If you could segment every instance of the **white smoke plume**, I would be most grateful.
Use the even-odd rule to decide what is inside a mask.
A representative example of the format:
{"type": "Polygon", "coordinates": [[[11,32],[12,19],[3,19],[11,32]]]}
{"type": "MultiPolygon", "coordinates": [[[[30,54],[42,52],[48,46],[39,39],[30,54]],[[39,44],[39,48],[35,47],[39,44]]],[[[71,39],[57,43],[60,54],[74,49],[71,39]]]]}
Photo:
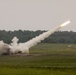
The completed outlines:
{"type": "Polygon", "coordinates": [[[29,48],[30,48],[43,40],[48,37],[56,31],[57,31],[61,28],[70,23],[70,21],[68,21],[62,24],[56,28],[52,30],[50,30],[46,32],[45,32],[42,34],[41,34],[38,36],[32,39],[27,42],[23,43],[18,43],[18,41],[17,37],[14,37],[12,41],[14,43],[11,43],[10,48],[13,53],[18,53],[16,52],[21,51],[23,53],[29,53],[29,48]]]}
{"type": "Polygon", "coordinates": [[[18,41],[20,40],[16,37],[15,36],[12,40],[12,42],[9,46],[10,50],[12,53],[16,53],[18,50],[18,44],[19,46],[18,41]]]}
{"type": "Polygon", "coordinates": [[[7,44],[2,41],[4,40],[0,41],[0,55],[4,53],[8,53],[6,52],[10,49],[9,48],[8,44],[7,44]]]}
{"type": "MultiPolygon", "coordinates": [[[[48,37],[56,31],[57,31],[61,28],[70,23],[70,21],[68,21],[62,24],[58,27],[52,30],[50,30],[46,32],[43,32],[45,33],[38,35],[40,36],[37,36],[34,38],[24,43],[18,43],[19,39],[16,37],[15,36],[12,40],[12,43],[10,45],[6,46],[10,49],[11,53],[19,53],[17,52],[25,53],[29,53],[29,48],[30,48],[43,40],[48,37]]],[[[6,49],[5,45],[6,45],[2,40],[0,43],[0,51],[2,47],[5,47],[6,49]]]]}
{"type": "Polygon", "coordinates": [[[15,36],[12,40],[12,42],[9,46],[11,50],[12,53],[18,53],[20,51],[23,53],[29,53],[29,48],[30,48],[43,40],[53,33],[60,28],[60,27],[52,31],[51,30],[43,33],[44,34],[39,34],[41,35],[37,36],[34,38],[24,43],[18,43],[18,40],[20,40],[16,37],[15,36]]]}

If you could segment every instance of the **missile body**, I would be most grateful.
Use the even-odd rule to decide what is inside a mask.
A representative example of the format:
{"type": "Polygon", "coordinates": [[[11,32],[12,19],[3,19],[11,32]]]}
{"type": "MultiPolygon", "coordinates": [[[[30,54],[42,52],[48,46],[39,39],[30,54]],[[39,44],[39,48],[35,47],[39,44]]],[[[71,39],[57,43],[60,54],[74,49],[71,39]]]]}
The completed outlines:
{"type": "Polygon", "coordinates": [[[60,25],[62,27],[63,27],[69,24],[71,21],[70,20],[60,25]]]}
{"type": "MultiPolygon", "coordinates": [[[[67,21],[63,23],[57,27],[52,30],[49,30],[48,33],[50,31],[50,33],[54,33],[55,32],[67,25],[72,21],[69,21],[71,20],[67,21]]],[[[50,35],[51,35],[52,34],[50,34],[50,35]]]]}
{"type": "MultiPolygon", "coordinates": [[[[56,30],[60,30],[58,29],[62,28],[70,23],[72,21],[68,20],[70,21],[67,21],[61,24],[61,25],[56,28],[56,30]]],[[[55,30],[55,29],[54,28],[54,30],[55,30]]]]}

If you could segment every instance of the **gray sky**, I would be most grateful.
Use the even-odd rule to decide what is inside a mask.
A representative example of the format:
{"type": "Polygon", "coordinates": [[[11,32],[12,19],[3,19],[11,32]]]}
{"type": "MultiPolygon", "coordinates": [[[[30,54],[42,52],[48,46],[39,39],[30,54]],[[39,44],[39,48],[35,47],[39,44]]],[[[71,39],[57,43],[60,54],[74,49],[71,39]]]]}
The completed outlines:
{"type": "Polygon", "coordinates": [[[66,30],[71,31],[69,30],[76,31],[76,20],[75,22],[76,18],[76,0],[0,0],[0,29],[3,30],[3,29],[8,30],[19,30],[17,29],[26,30],[47,30],[52,29],[62,23],[70,19],[72,20],[71,24],[61,29],[62,30],[66,30]]]}

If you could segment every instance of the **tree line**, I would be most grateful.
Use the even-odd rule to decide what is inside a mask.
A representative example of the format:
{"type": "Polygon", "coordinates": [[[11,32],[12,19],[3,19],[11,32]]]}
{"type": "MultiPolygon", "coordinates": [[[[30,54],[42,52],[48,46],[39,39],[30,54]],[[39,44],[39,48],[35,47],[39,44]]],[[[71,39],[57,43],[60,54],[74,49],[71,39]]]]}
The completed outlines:
{"type": "MultiPolygon", "coordinates": [[[[19,38],[19,42],[25,42],[39,35],[39,34],[43,34],[42,33],[47,31],[43,31],[39,30],[35,31],[23,30],[25,31],[20,30],[16,31],[17,30],[13,31],[10,31],[0,30],[0,40],[3,40],[4,42],[9,44],[10,42],[11,44],[11,39],[12,41],[13,37],[17,36],[15,37],[19,38]]],[[[76,41],[76,32],[70,31],[71,32],[65,31],[58,31],[53,34],[49,36],[49,37],[42,41],[42,43],[74,43],[75,45],[76,41]]]]}

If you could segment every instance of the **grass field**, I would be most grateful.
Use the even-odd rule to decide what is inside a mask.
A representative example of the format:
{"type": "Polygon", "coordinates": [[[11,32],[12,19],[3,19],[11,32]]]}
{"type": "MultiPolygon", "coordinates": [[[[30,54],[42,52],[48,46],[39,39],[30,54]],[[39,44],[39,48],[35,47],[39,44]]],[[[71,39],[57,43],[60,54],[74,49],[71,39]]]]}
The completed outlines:
{"type": "Polygon", "coordinates": [[[46,44],[39,44],[35,46],[30,49],[30,54],[28,55],[18,55],[4,56],[0,56],[0,75],[76,75],[76,44],[72,44],[70,48],[68,44],[50,44],[44,43],[46,44]]]}

